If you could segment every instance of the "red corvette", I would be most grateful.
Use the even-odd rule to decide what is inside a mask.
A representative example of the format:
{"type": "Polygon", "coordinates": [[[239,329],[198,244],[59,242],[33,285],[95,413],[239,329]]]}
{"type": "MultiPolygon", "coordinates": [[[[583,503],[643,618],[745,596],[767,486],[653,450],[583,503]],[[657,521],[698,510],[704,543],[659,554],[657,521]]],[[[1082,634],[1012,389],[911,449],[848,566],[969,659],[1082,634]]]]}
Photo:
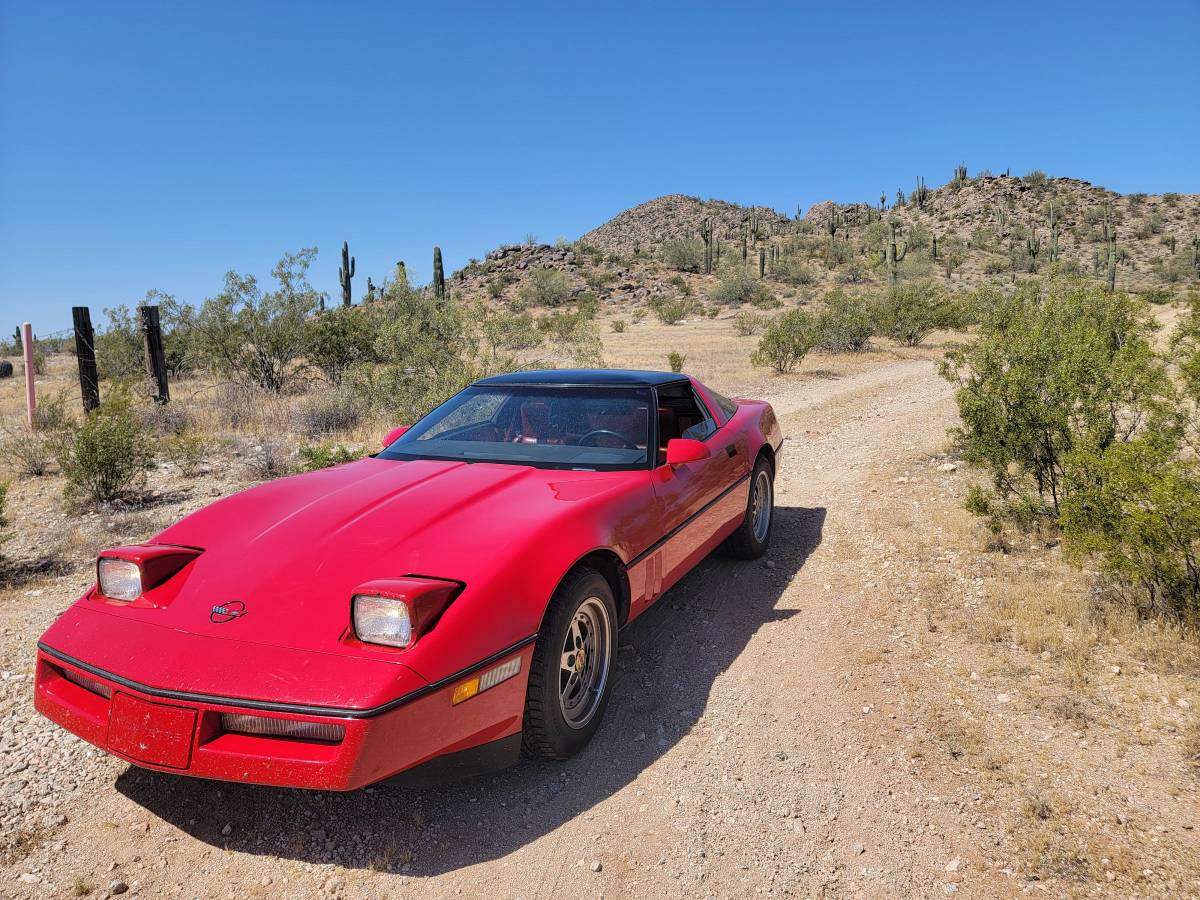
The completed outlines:
{"type": "Polygon", "coordinates": [[[131,763],[165,772],[282,786],[350,790],[413,770],[440,778],[514,762],[520,752],[562,759],[580,750],[598,728],[606,705],[619,632],[720,543],[744,559],[761,556],[771,536],[774,480],[783,436],[767,402],[726,399],[684,375],[636,371],[562,370],[518,373],[483,379],[450,399],[409,428],[395,430],[375,457],[262,485],[213,503],[143,543],[100,553],[97,582],[47,630],[37,646],[36,707],[64,728],[131,763]]]}

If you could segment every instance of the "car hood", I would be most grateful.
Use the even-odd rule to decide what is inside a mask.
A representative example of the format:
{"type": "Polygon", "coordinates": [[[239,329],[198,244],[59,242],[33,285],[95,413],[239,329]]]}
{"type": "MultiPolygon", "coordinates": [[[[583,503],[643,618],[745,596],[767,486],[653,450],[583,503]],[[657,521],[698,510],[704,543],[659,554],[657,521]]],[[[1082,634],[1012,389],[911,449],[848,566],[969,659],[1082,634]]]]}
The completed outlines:
{"type": "Polygon", "coordinates": [[[197,548],[203,551],[176,576],[178,587],[167,605],[146,609],[85,596],[80,605],[102,604],[112,619],[134,618],[172,631],[387,661],[398,661],[395,650],[363,645],[353,639],[349,629],[351,591],[368,580],[416,574],[460,581],[485,580],[488,568],[506,564],[528,536],[554,527],[556,516],[619,485],[622,473],[566,472],[522,466],[425,460],[367,460],[271,482],[218,501],[159,533],[150,542],[197,548]],[[209,619],[213,607],[237,600],[245,604],[245,615],[226,621],[209,619]]]}

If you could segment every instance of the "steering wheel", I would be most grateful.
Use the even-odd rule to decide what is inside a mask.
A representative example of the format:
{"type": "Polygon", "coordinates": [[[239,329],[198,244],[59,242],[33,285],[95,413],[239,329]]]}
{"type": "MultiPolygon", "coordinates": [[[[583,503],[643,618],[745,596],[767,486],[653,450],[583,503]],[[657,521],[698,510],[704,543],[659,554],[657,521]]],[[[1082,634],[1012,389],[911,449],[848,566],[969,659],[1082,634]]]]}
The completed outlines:
{"type": "Polygon", "coordinates": [[[600,436],[612,438],[620,442],[624,449],[639,449],[635,443],[624,436],[614,431],[607,429],[595,429],[582,436],[578,442],[578,446],[592,446],[588,443],[591,438],[600,436]]]}

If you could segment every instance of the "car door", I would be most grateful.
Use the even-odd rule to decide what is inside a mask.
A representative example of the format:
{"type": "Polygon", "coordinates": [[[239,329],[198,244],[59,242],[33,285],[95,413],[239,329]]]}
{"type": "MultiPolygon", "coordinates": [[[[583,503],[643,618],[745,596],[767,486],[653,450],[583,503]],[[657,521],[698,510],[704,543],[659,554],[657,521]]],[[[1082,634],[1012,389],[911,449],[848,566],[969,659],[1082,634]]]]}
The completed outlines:
{"type": "Polygon", "coordinates": [[[743,512],[745,505],[746,448],[733,427],[721,427],[689,381],[660,387],[659,392],[659,464],[653,472],[652,484],[666,534],[658,551],[662,590],[666,590],[711,550],[728,523],[743,512]],[[665,463],[665,446],[672,437],[684,437],[699,440],[711,450],[708,458],[672,467],[665,463]]]}

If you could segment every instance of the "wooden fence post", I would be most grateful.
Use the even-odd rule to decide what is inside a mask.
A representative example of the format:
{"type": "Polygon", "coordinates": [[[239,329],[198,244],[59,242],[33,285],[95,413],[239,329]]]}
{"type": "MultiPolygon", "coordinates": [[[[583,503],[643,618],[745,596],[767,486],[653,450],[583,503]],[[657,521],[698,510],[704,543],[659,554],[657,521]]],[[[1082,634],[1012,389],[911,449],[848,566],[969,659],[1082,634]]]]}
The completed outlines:
{"type": "Polygon", "coordinates": [[[30,430],[35,430],[36,393],[35,386],[34,355],[33,337],[31,323],[26,322],[21,325],[21,332],[23,347],[26,387],[27,417],[27,423],[30,430]]]}
{"type": "Polygon", "coordinates": [[[139,307],[144,338],[146,370],[148,378],[154,391],[154,401],[162,405],[169,401],[169,389],[160,322],[159,309],[157,305],[139,307]]]}
{"type": "Polygon", "coordinates": [[[85,415],[98,407],[100,403],[97,366],[95,355],[93,326],[90,320],[89,308],[85,306],[72,307],[75,340],[83,408],[85,415]]]}

